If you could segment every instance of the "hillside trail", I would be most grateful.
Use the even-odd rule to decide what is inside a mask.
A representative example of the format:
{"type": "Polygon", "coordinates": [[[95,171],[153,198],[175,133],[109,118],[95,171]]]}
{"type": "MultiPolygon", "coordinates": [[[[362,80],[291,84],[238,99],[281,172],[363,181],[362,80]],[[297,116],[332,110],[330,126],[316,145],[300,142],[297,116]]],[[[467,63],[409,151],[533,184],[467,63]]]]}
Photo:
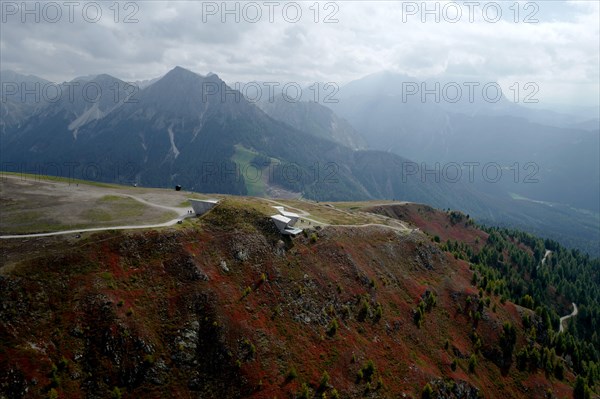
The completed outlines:
{"type": "MultiPolygon", "coordinates": [[[[573,309],[573,311],[569,314],[561,317],[560,320],[559,329],[559,333],[560,333],[564,332],[565,328],[565,323],[568,319],[577,315],[578,313],[578,309],[575,303],[572,303],[573,309]]],[[[538,265],[538,270],[540,266],[544,266],[546,262],[548,257],[552,254],[551,250],[546,249],[545,252],[543,259],[541,261],[541,265],[538,265]]]]}
{"type": "MultiPolygon", "coordinates": [[[[546,261],[548,256],[551,255],[552,251],[547,249],[546,248],[544,256],[541,262],[541,266],[545,266],[544,265],[546,261]]],[[[539,266],[538,264],[537,269],[539,269],[540,265],[539,266]]]]}
{"type": "Polygon", "coordinates": [[[572,303],[573,309],[574,309],[573,312],[568,315],[561,317],[560,320],[559,333],[562,333],[564,330],[564,322],[570,318],[576,316],[578,313],[578,309],[575,303],[572,303]]]}
{"type": "Polygon", "coordinates": [[[178,213],[178,217],[163,223],[153,224],[145,224],[112,226],[106,227],[88,228],[68,230],[44,233],[5,235],[0,236],[0,239],[31,238],[75,234],[89,232],[96,232],[112,230],[119,230],[142,229],[166,227],[172,226],[183,220],[191,217],[195,217],[195,213],[190,213],[191,208],[179,208],[162,205],[149,202],[137,196],[126,194],[121,194],[148,206],[171,211],[178,213]]]}
{"type": "MultiPolygon", "coordinates": [[[[184,213],[181,213],[183,208],[179,207],[175,207],[163,205],[158,204],[150,202],[141,198],[140,197],[128,194],[121,194],[123,195],[131,198],[139,202],[149,206],[151,207],[172,211],[178,214],[184,215],[184,213]]],[[[191,211],[191,207],[188,207],[185,214],[187,214],[190,209],[191,211]]]]}
{"type": "MultiPolygon", "coordinates": [[[[191,208],[180,208],[153,203],[134,195],[126,194],[120,194],[133,199],[145,205],[152,207],[170,211],[177,213],[178,217],[163,223],[153,224],[147,224],[125,225],[91,228],[87,228],[57,231],[55,232],[24,234],[1,235],[0,239],[9,239],[28,238],[45,237],[93,232],[97,232],[113,230],[126,230],[170,227],[188,218],[196,216],[189,212],[191,208]]],[[[267,199],[267,201],[277,205],[286,207],[295,211],[304,219],[320,226],[349,227],[363,228],[366,227],[378,227],[385,228],[404,233],[408,233],[414,230],[399,222],[400,226],[393,226],[377,223],[355,224],[330,224],[310,218],[310,213],[299,208],[287,205],[274,200],[267,199]]],[[[344,214],[350,215],[352,214],[332,207],[332,209],[336,210],[344,214]]]]}
{"type": "Polygon", "coordinates": [[[290,209],[294,210],[301,218],[312,222],[316,224],[316,225],[327,226],[328,224],[324,222],[318,221],[314,219],[307,217],[311,214],[299,208],[285,204],[282,203],[274,200],[268,199],[264,199],[268,202],[290,209]]]}
{"type": "Polygon", "coordinates": [[[378,227],[390,229],[397,231],[397,232],[408,233],[415,231],[417,231],[420,229],[413,229],[406,227],[399,227],[382,224],[376,223],[369,223],[365,224],[358,224],[354,225],[348,224],[333,224],[328,226],[335,227],[352,227],[356,228],[373,227],[378,227]]]}
{"type": "MultiPolygon", "coordinates": [[[[394,226],[378,223],[352,224],[332,224],[319,221],[309,218],[310,214],[302,209],[292,206],[270,199],[266,199],[267,201],[293,210],[297,212],[299,216],[306,220],[310,221],[316,224],[321,226],[344,227],[354,227],[358,228],[371,227],[380,227],[394,230],[395,231],[405,233],[414,231],[416,229],[412,229],[406,226],[400,221],[394,221],[401,225],[399,226],[394,226]]],[[[345,215],[354,216],[352,213],[335,208],[330,208],[345,215]]],[[[370,216],[376,217],[380,215],[369,215],[370,216]]],[[[382,216],[382,218],[386,218],[382,216]]]]}

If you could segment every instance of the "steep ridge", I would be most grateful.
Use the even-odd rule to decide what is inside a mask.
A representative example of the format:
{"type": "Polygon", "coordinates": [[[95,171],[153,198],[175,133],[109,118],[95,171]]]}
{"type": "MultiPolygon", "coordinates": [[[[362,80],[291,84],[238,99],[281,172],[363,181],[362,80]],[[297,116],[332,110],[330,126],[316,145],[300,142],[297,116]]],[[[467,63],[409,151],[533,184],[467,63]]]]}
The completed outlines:
{"type": "Polygon", "coordinates": [[[576,250],[568,250],[552,240],[544,240],[520,231],[503,228],[478,227],[469,216],[455,211],[439,211],[425,205],[412,204],[367,207],[372,212],[411,222],[424,232],[445,251],[452,253],[454,258],[468,261],[474,273],[471,283],[479,288],[480,298],[489,295],[500,296],[502,301],[510,300],[534,311],[539,318],[537,323],[524,316],[521,324],[525,330],[532,328],[528,333],[528,344],[516,351],[515,360],[519,370],[543,368],[547,374],[553,374],[558,378],[564,375],[564,367],[568,366],[577,373],[577,397],[587,397],[585,382],[593,387],[599,378],[600,341],[597,333],[600,317],[600,260],[576,250]],[[568,328],[564,328],[562,315],[569,313],[577,302],[576,317],[569,319],[568,328]],[[563,359],[555,362],[556,354],[563,359]],[[545,256],[551,251],[552,257],[545,256]]]}
{"type": "Polygon", "coordinates": [[[348,119],[365,123],[359,131],[373,140],[384,134],[380,147],[384,151],[361,150],[353,128],[329,109],[317,103],[274,103],[269,116],[214,74],[203,76],[177,66],[161,78],[140,90],[108,75],[82,78],[61,85],[63,94],[61,101],[38,105],[31,117],[13,100],[2,110],[8,115],[0,137],[0,168],[7,171],[66,176],[98,181],[156,187],[182,186],[193,191],[262,196],[300,196],[316,200],[335,200],[398,199],[429,204],[438,208],[460,209],[490,224],[521,228],[593,254],[599,251],[599,214],[586,204],[597,204],[598,169],[591,166],[597,158],[598,136],[591,132],[564,134],[567,130],[526,123],[515,117],[450,115],[441,106],[413,100],[405,104],[394,90],[400,83],[386,75],[373,84],[368,80],[352,84],[337,106],[346,110],[348,119]],[[397,154],[418,158],[422,151],[450,164],[426,165],[413,162],[397,154]],[[532,129],[536,136],[524,145],[514,145],[522,127],[532,129]],[[470,171],[459,165],[464,160],[478,163],[472,180],[470,171]],[[502,174],[501,180],[490,182],[484,171],[502,174]],[[533,169],[524,167],[535,160],[540,167],[539,174],[533,169]],[[529,157],[532,148],[548,163],[529,157]],[[547,194],[557,202],[538,201],[547,194]],[[484,169],[485,160],[493,161],[491,169],[484,169]],[[507,133],[512,137],[494,145],[507,133]],[[391,78],[394,84],[391,89],[384,84],[391,78]],[[517,158],[520,163],[517,169],[510,169],[517,158]],[[529,184],[528,178],[538,179],[537,184],[529,184]],[[567,169],[581,161],[587,164],[567,169]],[[454,159],[451,152],[463,154],[454,159]]]}
{"type": "MultiPolygon", "coordinates": [[[[531,109],[514,102],[508,92],[493,101],[481,92],[484,83],[480,80],[470,99],[464,77],[460,79],[445,78],[440,81],[422,81],[413,77],[392,73],[378,73],[353,81],[339,89],[339,101],[328,105],[341,117],[349,121],[364,138],[371,149],[390,151],[418,162],[426,162],[429,169],[462,168],[462,181],[471,181],[472,191],[486,194],[484,212],[471,205],[468,194],[460,207],[450,207],[460,209],[492,224],[518,228],[559,241],[568,247],[581,249],[595,256],[600,255],[599,238],[600,171],[599,167],[600,126],[596,118],[594,129],[585,130],[578,126],[576,116],[569,122],[557,123],[560,115],[551,116],[552,112],[531,109]],[[447,84],[451,87],[461,87],[461,93],[456,98],[441,89],[447,84]],[[475,173],[470,177],[468,164],[477,165],[475,173]],[[483,172],[487,164],[490,172],[498,166],[499,174],[483,172]]],[[[442,179],[451,179],[456,174],[442,173],[442,179]]]]}
{"type": "MultiPolygon", "coordinates": [[[[543,316],[492,293],[480,295],[471,283],[474,273],[466,262],[418,231],[400,232],[382,227],[328,227],[312,230],[294,239],[283,238],[252,199],[231,197],[205,216],[181,229],[140,233],[112,232],[93,235],[76,245],[57,239],[46,241],[47,255],[25,261],[0,275],[0,337],[4,347],[0,354],[0,392],[12,398],[57,394],[67,397],[166,397],[310,397],[325,394],[329,397],[419,397],[426,388],[444,398],[521,398],[570,395],[569,381],[574,378],[567,363],[560,378],[545,374],[539,369],[524,373],[513,364],[512,349],[528,346],[529,327],[522,327],[526,321],[535,326],[541,338],[545,333],[543,316]]],[[[461,220],[445,230],[452,234],[478,238],[481,247],[487,235],[461,220]]],[[[550,361],[562,365],[564,361],[555,355],[550,361]]]]}
{"type": "Polygon", "coordinates": [[[0,109],[0,133],[4,134],[9,131],[20,128],[22,123],[40,108],[46,105],[45,101],[41,102],[40,87],[53,84],[42,78],[32,75],[23,75],[10,70],[3,70],[0,74],[0,95],[2,106],[0,109]]]}
{"type": "Polygon", "coordinates": [[[274,98],[261,101],[257,104],[260,108],[272,118],[286,123],[301,131],[336,142],[347,147],[354,149],[365,149],[367,146],[365,141],[353,127],[344,119],[339,117],[330,109],[324,105],[313,101],[303,101],[287,99],[282,95],[274,98]]]}
{"type": "MultiPolygon", "coordinates": [[[[107,79],[105,75],[96,78],[104,87],[102,99],[91,107],[83,107],[80,101],[53,104],[29,120],[24,128],[2,136],[2,167],[8,170],[36,173],[40,165],[56,165],[63,175],[75,168],[89,172],[85,179],[163,187],[179,184],[194,191],[246,194],[252,177],[257,174],[265,180],[264,185],[279,187],[319,200],[331,200],[383,198],[402,198],[413,201],[425,201],[440,207],[458,207],[464,198],[446,195],[451,191],[446,183],[434,184],[421,181],[420,175],[404,173],[403,167],[408,161],[400,156],[374,151],[355,151],[331,140],[301,131],[283,122],[274,120],[227,85],[215,74],[202,76],[177,66],[153,84],[128,96],[119,96],[121,102],[111,103],[110,88],[121,83],[107,79]],[[239,149],[252,156],[244,162],[240,162],[239,149]]],[[[481,200],[465,185],[457,185],[475,207],[483,207],[481,200]]]]}

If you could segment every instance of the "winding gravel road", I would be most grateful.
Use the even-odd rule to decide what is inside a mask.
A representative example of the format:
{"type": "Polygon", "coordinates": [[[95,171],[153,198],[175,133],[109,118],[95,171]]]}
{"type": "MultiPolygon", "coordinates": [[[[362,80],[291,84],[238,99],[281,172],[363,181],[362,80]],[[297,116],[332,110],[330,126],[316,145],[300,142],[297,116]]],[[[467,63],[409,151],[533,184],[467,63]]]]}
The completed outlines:
{"type": "MultiPolygon", "coordinates": [[[[148,229],[166,227],[172,226],[185,219],[196,216],[194,213],[189,213],[191,208],[180,208],[162,205],[149,202],[139,197],[128,194],[120,194],[133,199],[145,205],[170,211],[178,213],[179,217],[166,222],[157,224],[141,225],[127,225],[67,230],[44,233],[1,235],[0,239],[12,239],[27,238],[44,237],[103,231],[116,230],[148,229]]],[[[390,229],[400,232],[408,232],[412,230],[402,225],[399,227],[382,224],[372,223],[367,224],[347,225],[330,225],[333,227],[378,227],[390,229]]],[[[304,210],[272,200],[266,200],[272,203],[280,205],[298,211],[299,215],[304,219],[312,222],[316,225],[329,226],[330,224],[319,221],[309,218],[310,214],[304,210]]]]}
{"type": "MultiPolygon", "coordinates": [[[[572,303],[573,309],[572,313],[571,313],[560,318],[559,333],[560,333],[564,332],[565,328],[566,320],[577,315],[578,313],[578,309],[575,303],[572,303]]],[[[547,249],[546,250],[543,259],[541,260],[541,266],[544,266],[547,259],[552,253],[553,252],[547,249]]],[[[538,265],[538,270],[540,266],[540,265],[538,265]]]]}
{"type": "Polygon", "coordinates": [[[578,314],[578,310],[576,304],[574,303],[572,303],[574,309],[572,313],[568,315],[561,317],[560,320],[559,333],[562,333],[564,330],[564,322],[570,318],[575,316],[578,314]]]}
{"type": "MultiPolygon", "coordinates": [[[[377,227],[389,229],[399,232],[404,232],[402,233],[411,232],[419,229],[413,229],[406,227],[401,221],[395,221],[401,226],[394,226],[383,224],[377,223],[355,224],[332,224],[319,221],[308,217],[310,214],[302,209],[273,200],[269,199],[266,199],[268,202],[276,204],[292,210],[296,211],[301,218],[323,227],[329,226],[334,227],[350,227],[354,228],[369,227],[377,227]]],[[[351,213],[346,211],[335,208],[332,209],[350,216],[354,216],[351,213]]],[[[373,214],[372,217],[376,217],[380,215],[373,214]]],[[[385,203],[380,205],[386,205],[385,203]]]]}
{"type": "Polygon", "coordinates": [[[177,224],[178,222],[191,217],[195,217],[195,213],[188,213],[192,208],[181,208],[173,207],[152,203],[133,195],[125,194],[121,194],[149,206],[175,212],[180,215],[176,218],[163,223],[146,225],[127,225],[107,227],[89,228],[59,231],[55,232],[30,234],[4,235],[0,236],[0,239],[11,239],[26,238],[43,237],[63,235],[83,233],[86,232],[95,232],[113,230],[121,230],[142,229],[168,227],[177,224]]]}

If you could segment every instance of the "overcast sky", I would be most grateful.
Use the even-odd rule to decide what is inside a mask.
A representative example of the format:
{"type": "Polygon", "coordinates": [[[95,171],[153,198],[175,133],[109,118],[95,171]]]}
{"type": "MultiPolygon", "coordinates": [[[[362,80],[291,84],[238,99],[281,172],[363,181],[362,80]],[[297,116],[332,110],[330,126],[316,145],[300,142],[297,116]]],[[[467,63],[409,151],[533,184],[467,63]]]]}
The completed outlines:
{"type": "Polygon", "coordinates": [[[557,103],[595,105],[599,103],[600,69],[599,1],[552,1],[520,2],[516,8],[513,2],[479,2],[477,6],[459,1],[449,5],[445,2],[428,2],[428,9],[439,9],[439,22],[435,14],[424,14],[421,2],[320,2],[315,6],[313,1],[287,4],[283,2],[228,2],[226,6],[234,12],[226,15],[221,2],[167,2],[149,1],[121,2],[115,7],[112,2],[87,4],[80,1],[71,6],[62,1],[46,3],[29,2],[27,6],[32,12],[26,13],[21,2],[2,1],[0,42],[1,68],[40,76],[58,83],[82,75],[108,73],[127,81],[150,79],[161,75],[178,65],[202,74],[213,72],[228,82],[257,80],[308,83],[318,81],[335,82],[341,85],[369,74],[387,70],[430,79],[452,76],[461,79],[498,80],[505,88],[514,82],[539,84],[541,104],[557,103]],[[502,12],[502,18],[496,22],[497,11],[502,12]],[[302,15],[296,15],[299,3],[302,15]]]}

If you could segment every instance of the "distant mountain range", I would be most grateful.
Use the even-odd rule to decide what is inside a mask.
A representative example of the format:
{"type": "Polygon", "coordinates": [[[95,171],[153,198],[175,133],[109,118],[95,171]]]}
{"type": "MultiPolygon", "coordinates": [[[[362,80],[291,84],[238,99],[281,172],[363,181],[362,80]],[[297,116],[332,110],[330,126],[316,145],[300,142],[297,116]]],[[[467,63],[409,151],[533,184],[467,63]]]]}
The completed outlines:
{"type": "MultiPolygon", "coordinates": [[[[492,161],[506,168],[501,179],[493,184],[480,184],[480,189],[491,194],[512,192],[532,199],[566,204],[600,213],[600,123],[598,118],[591,119],[524,107],[503,96],[494,103],[482,93],[483,83],[473,89],[472,102],[464,82],[452,82],[463,89],[460,96],[438,89],[438,102],[432,93],[422,97],[423,87],[433,89],[436,82],[422,82],[414,78],[397,74],[383,73],[352,82],[340,89],[337,103],[328,104],[340,116],[347,119],[363,136],[371,149],[388,150],[415,160],[433,164],[462,163],[479,163],[481,167],[492,161]],[[582,129],[582,125],[595,126],[593,130],[582,129]],[[457,103],[450,102],[451,97],[458,97],[457,103]],[[418,92],[409,96],[409,89],[418,92]]],[[[482,171],[478,170],[475,176],[482,183],[482,171]]],[[[441,88],[448,83],[438,82],[441,88]]],[[[520,102],[526,96],[521,93],[520,102]]]]}
{"type": "Polygon", "coordinates": [[[2,71],[2,119],[0,123],[1,166],[3,170],[66,175],[96,180],[165,187],[179,184],[193,191],[256,195],[303,196],[317,200],[399,199],[430,204],[435,207],[459,209],[487,222],[524,228],[593,253],[599,251],[599,209],[598,132],[573,127],[578,124],[594,124],[588,120],[523,108],[504,99],[494,104],[484,102],[447,104],[424,102],[419,97],[403,100],[401,84],[410,78],[391,74],[373,75],[340,88],[338,104],[286,100],[277,95],[273,101],[250,102],[214,74],[203,76],[178,66],[160,78],[134,86],[109,75],[83,77],[57,85],[36,77],[2,71]],[[464,162],[495,163],[501,167],[504,178],[492,185],[481,178],[481,168],[471,183],[464,162]],[[462,166],[462,178],[455,182],[448,175],[450,162],[462,166]],[[23,96],[20,89],[37,87],[49,87],[39,98],[30,94],[23,96]],[[547,115],[554,115],[548,126],[537,123],[547,115]],[[527,176],[539,179],[538,184],[523,184],[527,176]],[[517,184],[512,181],[516,161],[519,171],[517,184]],[[441,163],[436,179],[435,163],[441,163]]]}
{"type": "Polygon", "coordinates": [[[286,99],[284,96],[280,95],[272,99],[264,98],[256,104],[266,113],[274,119],[285,122],[299,130],[310,133],[319,137],[334,141],[347,147],[358,150],[367,148],[366,141],[353,127],[348,121],[339,117],[329,108],[317,102],[311,101],[297,101],[290,99],[286,99]]]}
{"type": "Polygon", "coordinates": [[[73,99],[65,95],[58,101],[41,105],[17,125],[7,125],[1,135],[3,169],[23,168],[35,173],[37,165],[80,165],[97,174],[95,180],[128,182],[151,186],[168,186],[179,184],[196,191],[241,194],[263,194],[273,187],[319,200],[331,200],[385,198],[405,198],[416,201],[432,201],[441,206],[460,205],[449,200],[437,185],[422,185],[417,176],[408,176],[406,184],[395,178],[395,172],[406,160],[399,156],[372,151],[357,151],[338,143],[359,140],[354,136],[343,137],[344,132],[355,134],[347,123],[338,118],[328,109],[318,104],[305,106],[309,115],[294,125],[304,128],[310,119],[318,128],[306,132],[272,118],[237,92],[237,96],[216,74],[202,76],[177,66],[160,79],[143,89],[130,92],[126,83],[107,75],[100,75],[81,83],[80,87],[99,88],[100,95],[94,102],[85,97],[84,90],[76,90],[73,99]],[[372,165],[382,164],[381,170],[369,171],[372,165]],[[376,184],[370,174],[376,174],[381,184],[376,184]],[[341,128],[331,128],[337,123],[341,128]]]}

